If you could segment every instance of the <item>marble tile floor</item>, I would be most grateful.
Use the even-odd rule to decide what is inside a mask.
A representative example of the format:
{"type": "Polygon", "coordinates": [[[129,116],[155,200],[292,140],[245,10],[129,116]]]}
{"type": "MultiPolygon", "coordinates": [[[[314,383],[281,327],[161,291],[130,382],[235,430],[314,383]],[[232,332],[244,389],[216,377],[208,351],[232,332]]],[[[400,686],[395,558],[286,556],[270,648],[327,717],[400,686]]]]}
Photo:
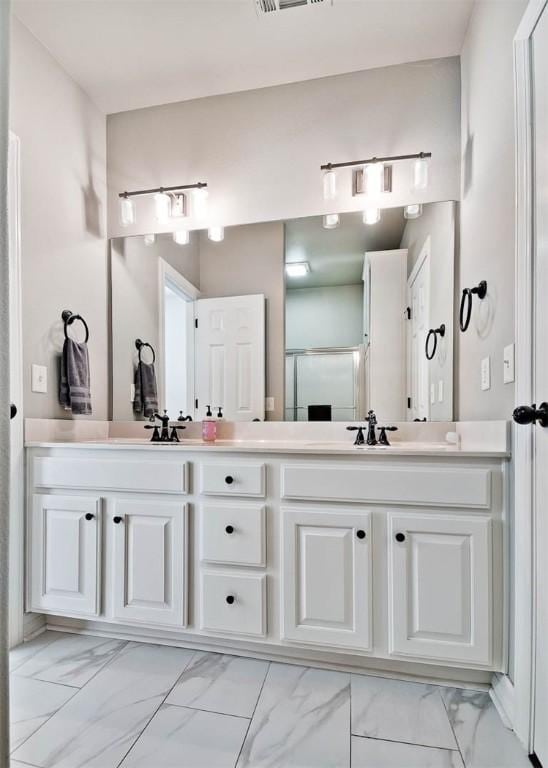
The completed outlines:
{"type": "Polygon", "coordinates": [[[250,768],[530,768],[528,758],[513,733],[503,725],[487,693],[261,661],[233,656],[80,635],[47,632],[11,653],[12,768],[250,768]]]}

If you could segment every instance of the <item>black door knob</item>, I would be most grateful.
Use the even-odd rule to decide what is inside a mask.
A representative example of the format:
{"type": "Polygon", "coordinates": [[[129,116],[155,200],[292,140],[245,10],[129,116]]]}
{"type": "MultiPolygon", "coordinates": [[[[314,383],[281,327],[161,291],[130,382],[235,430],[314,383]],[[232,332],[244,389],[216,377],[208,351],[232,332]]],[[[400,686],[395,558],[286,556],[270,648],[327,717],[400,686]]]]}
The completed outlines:
{"type": "Polygon", "coordinates": [[[122,517],[118,516],[114,516],[116,517],[113,517],[113,522],[116,524],[120,524],[122,521],[122,517]]]}
{"type": "Polygon", "coordinates": [[[235,599],[233,595],[228,595],[226,598],[226,600],[227,604],[232,605],[235,601],[235,599]]]}
{"type": "Polygon", "coordinates": [[[535,403],[531,406],[518,406],[513,412],[513,420],[517,423],[521,425],[536,424],[537,422],[543,427],[548,427],[548,403],[543,401],[537,409],[535,403]]]}
{"type": "Polygon", "coordinates": [[[228,475],[225,478],[225,483],[229,485],[230,485],[234,482],[234,478],[232,476],[228,475]]]}
{"type": "Polygon", "coordinates": [[[363,539],[366,537],[366,533],[365,531],[360,529],[361,530],[358,530],[356,534],[359,539],[363,539]]]}
{"type": "Polygon", "coordinates": [[[226,533],[228,534],[232,534],[234,531],[234,529],[232,525],[227,525],[225,529],[226,533]]]}
{"type": "Polygon", "coordinates": [[[93,520],[95,516],[91,513],[87,513],[85,514],[85,518],[88,522],[89,521],[93,520]]]}
{"type": "Polygon", "coordinates": [[[396,541],[400,542],[404,542],[405,540],[405,535],[403,534],[404,533],[398,532],[395,536],[396,541]]]}

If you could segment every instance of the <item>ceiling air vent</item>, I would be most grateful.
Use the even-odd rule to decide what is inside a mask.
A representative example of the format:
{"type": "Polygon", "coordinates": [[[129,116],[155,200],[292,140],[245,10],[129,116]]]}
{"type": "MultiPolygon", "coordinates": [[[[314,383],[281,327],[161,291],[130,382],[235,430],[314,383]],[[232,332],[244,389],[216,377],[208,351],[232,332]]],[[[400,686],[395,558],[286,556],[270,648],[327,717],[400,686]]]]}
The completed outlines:
{"type": "Polygon", "coordinates": [[[256,9],[259,15],[264,15],[287,10],[292,8],[304,6],[323,6],[327,7],[332,5],[333,0],[255,0],[256,9]]]}

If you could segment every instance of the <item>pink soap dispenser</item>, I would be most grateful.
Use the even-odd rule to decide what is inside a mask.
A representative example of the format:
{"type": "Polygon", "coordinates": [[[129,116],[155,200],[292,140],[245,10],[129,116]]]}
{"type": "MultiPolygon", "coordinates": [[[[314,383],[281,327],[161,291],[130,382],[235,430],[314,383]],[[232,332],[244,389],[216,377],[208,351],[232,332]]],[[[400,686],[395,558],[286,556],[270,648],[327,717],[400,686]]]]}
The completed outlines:
{"type": "Polygon", "coordinates": [[[204,442],[215,442],[217,434],[217,423],[213,416],[210,405],[207,405],[206,416],[202,422],[202,438],[204,442]]]}

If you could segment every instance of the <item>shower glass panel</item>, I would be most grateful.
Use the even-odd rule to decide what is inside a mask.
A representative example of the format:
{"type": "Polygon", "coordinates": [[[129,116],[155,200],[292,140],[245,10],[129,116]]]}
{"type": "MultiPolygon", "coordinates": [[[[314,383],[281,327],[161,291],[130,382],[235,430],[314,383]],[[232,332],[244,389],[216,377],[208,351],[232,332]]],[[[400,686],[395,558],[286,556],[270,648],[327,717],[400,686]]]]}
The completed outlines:
{"type": "Polygon", "coordinates": [[[286,375],[287,401],[286,420],[309,421],[308,408],[312,405],[331,406],[331,417],[333,421],[350,421],[358,419],[360,351],[356,347],[346,349],[332,349],[297,351],[287,355],[286,375]],[[293,409],[288,406],[291,402],[293,409]]]}

